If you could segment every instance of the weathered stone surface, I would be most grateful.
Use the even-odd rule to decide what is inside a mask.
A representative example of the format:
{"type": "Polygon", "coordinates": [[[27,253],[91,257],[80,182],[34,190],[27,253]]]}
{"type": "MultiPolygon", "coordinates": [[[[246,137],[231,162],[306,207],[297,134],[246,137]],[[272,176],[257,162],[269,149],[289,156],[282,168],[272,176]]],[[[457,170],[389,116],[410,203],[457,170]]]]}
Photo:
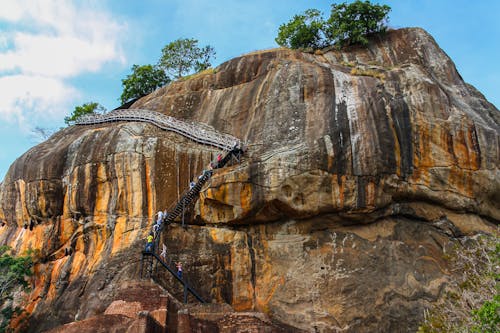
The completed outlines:
{"type": "Polygon", "coordinates": [[[289,327],[280,327],[273,324],[270,321],[264,314],[253,312],[235,312],[231,307],[226,304],[204,304],[202,305],[186,307],[178,313],[179,320],[177,328],[177,333],[205,332],[218,333],[293,333],[302,331],[289,327]]]}
{"type": "Polygon", "coordinates": [[[452,62],[428,34],[419,29],[404,29],[392,32],[366,49],[356,48],[342,52],[329,52],[319,56],[286,50],[268,51],[235,59],[220,66],[215,75],[206,75],[194,80],[172,84],[136,102],[133,106],[154,109],[179,117],[185,117],[205,122],[250,142],[251,159],[244,172],[231,173],[218,183],[223,187],[215,194],[208,192],[202,217],[213,223],[251,219],[275,220],[287,214],[311,216],[325,211],[367,213],[400,200],[412,201],[416,198],[457,210],[465,210],[499,219],[498,163],[499,157],[499,112],[473,88],[462,81],[452,62]],[[214,208],[218,215],[211,218],[210,203],[223,203],[228,216],[221,218],[221,204],[214,208]],[[377,79],[376,74],[384,75],[385,80],[377,79]],[[352,70],[365,75],[350,75],[352,70]],[[281,206],[274,210],[270,203],[281,206]]]}
{"type": "MultiPolygon", "coordinates": [[[[500,219],[500,112],[471,86],[463,82],[452,62],[427,33],[420,29],[400,29],[372,41],[368,48],[354,48],[315,55],[282,49],[254,53],[224,63],[212,74],[203,74],[171,84],[136,102],[132,107],[152,109],[179,118],[202,122],[247,141],[248,151],[242,163],[217,170],[188,217],[188,229],[172,224],[161,237],[168,249],[168,261],[183,261],[186,277],[203,297],[213,302],[230,304],[236,311],[260,311],[273,322],[310,332],[364,332],[415,331],[424,308],[440,297],[448,280],[452,278],[443,254],[460,239],[480,231],[493,232],[500,219]]],[[[136,302],[141,297],[123,298],[124,282],[139,277],[140,252],[155,212],[175,202],[193,177],[200,173],[217,151],[143,123],[113,123],[96,126],[66,128],[19,158],[12,166],[0,187],[0,218],[8,223],[0,231],[0,244],[8,244],[20,251],[31,248],[41,251],[33,288],[26,307],[29,318],[27,329],[42,328],[101,315],[113,301],[136,302]]],[[[163,271],[155,279],[181,300],[182,289],[163,271]]],[[[179,327],[178,318],[168,313],[169,327],[179,327]]],[[[223,321],[215,321],[210,324],[220,330],[223,321]]]]}
{"type": "Polygon", "coordinates": [[[128,328],[132,322],[131,319],[123,315],[102,315],[87,319],[82,321],[70,323],[66,325],[45,332],[50,333],[119,333],[126,333],[128,328]]]}

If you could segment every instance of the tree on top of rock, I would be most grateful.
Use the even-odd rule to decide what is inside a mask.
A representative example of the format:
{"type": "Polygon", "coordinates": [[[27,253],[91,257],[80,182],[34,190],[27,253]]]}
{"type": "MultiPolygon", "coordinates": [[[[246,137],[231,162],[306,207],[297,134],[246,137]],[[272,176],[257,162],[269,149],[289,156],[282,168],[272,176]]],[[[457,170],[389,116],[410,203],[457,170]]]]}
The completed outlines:
{"type": "Polygon", "coordinates": [[[345,3],[337,4],[333,4],[329,19],[325,21],[318,10],[310,9],[301,15],[295,15],[293,19],[286,24],[280,25],[278,36],[275,41],[281,46],[288,47],[294,49],[306,49],[311,48],[316,49],[335,44],[339,46],[354,44],[360,44],[364,45],[368,44],[367,35],[385,31],[388,19],[387,16],[391,8],[386,5],[380,5],[372,4],[368,1],[358,0],[350,4],[345,3]]]}
{"type": "Polygon", "coordinates": [[[211,61],[215,56],[215,49],[209,45],[201,48],[198,45],[198,40],[194,39],[178,39],[165,46],[162,50],[162,55],[159,61],[158,66],[164,70],[168,74],[176,78],[177,79],[193,72],[198,72],[206,69],[211,66],[211,61]]]}
{"type": "Polygon", "coordinates": [[[367,45],[368,43],[367,35],[385,31],[388,19],[387,15],[391,9],[388,5],[376,5],[372,4],[368,1],[362,1],[358,0],[350,4],[345,3],[339,4],[333,4],[331,14],[327,24],[326,34],[329,39],[342,45],[358,44],[367,45]]]}
{"type": "Polygon", "coordinates": [[[295,15],[293,19],[286,24],[282,24],[279,28],[278,37],[274,40],[281,46],[296,49],[314,48],[315,49],[323,47],[325,42],[323,35],[324,27],[325,23],[321,16],[321,12],[315,9],[310,9],[305,11],[303,15],[295,15]]]}
{"type": "Polygon", "coordinates": [[[89,103],[85,103],[80,106],[76,106],[71,115],[64,118],[65,123],[68,125],[75,121],[80,117],[87,114],[101,114],[106,112],[106,110],[103,106],[96,102],[87,102],[89,103]]]}
{"type": "Polygon", "coordinates": [[[168,83],[171,81],[164,71],[156,66],[150,65],[132,65],[132,73],[122,80],[123,91],[120,98],[122,104],[124,104],[132,99],[139,98],[148,94],[168,83]]]}
{"type": "Polygon", "coordinates": [[[200,48],[196,39],[178,39],[165,46],[162,50],[162,55],[157,65],[132,65],[132,73],[122,80],[123,90],[119,100],[124,104],[134,99],[142,97],[167,84],[171,81],[171,77],[178,79],[187,74],[204,70],[211,66],[211,61],[215,56],[214,48],[208,45],[204,47],[200,48]]]}

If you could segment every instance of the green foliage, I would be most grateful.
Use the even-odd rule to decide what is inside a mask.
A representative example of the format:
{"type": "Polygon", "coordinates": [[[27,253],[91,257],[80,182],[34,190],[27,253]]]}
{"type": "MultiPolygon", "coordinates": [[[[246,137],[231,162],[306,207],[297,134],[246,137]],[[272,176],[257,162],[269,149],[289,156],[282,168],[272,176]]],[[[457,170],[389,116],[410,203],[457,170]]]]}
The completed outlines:
{"type": "Polygon", "coordinates": [[[13,257],[9,252],[10,248],[7,246],[0,246],[0,300],[3,300],[6,294],[15,286],[22,285],[25,289],[28,285],[25,277],[33,275],[31,269],[33,262],[30,252],[23,256],[13,257]]]}
{"type": "Polygon", "coordinates": [[[315,49],[325,47],[325,41],[323,35],[323,31],[325,27],[325,23],[321,16],[321,12],[315,9],[308,9],[301,15],[295,15],[292,20],[286,24],[282,24],[279,28],[278,37],[274,40],[281,46],[296,49],[314,48],[315,49]]]}
{"type": "Polygon", "coordinates": [[[494,236],[482,236],[477,238],[467,239],[464,245],[455,247],[447,256],[450,263],[451,271],[457,274],[457,279],[449,286],[444,298],[429,311],[426,311],[424,321],[419,328],[418,333],[454,332],[487,333],[500,332],[500,296],[497,283],[500,271],[500,245],[499,238],[494,236]]]}
{"type": "Polygon", "coordinates": [[[0,306],[2,309],[0,312],[0,333],[5,332],[10,320],[14,313],[19,313],[21,310],[17,308],[13,309],[11,304],[5,305],[8,300],[12,298],[12,292],[18,288],[21,287],[26,290],[29,286],[26,278],[33,274],[32,270],[33,260],[30,252],[22,256],[13,256],[9,253],[10,249],[8,246],[0,246],[0,306]]]}
{"type": "Polygon", "coordinates": [[[330,17],[327,22],[327,36],[329,40],[334,41],[341,45],[357,44],[368,45],[367,35],[384,31],[386,30],[387,15],[391,9],[388,5],[376,5],[372,4],[368,1],[362,1],[358,0],[350,4],[344,3],[332,5],[332,9],[330,17]]]}
{"type": "Polygon", "coordinates": [[[3,319],[4,320],[0,320],[0,333],[4,333],[7,332],[7,328],[10,322],[10,321],[14,315],[18,315],[24,311],[19,307],[13,308],[11,306],[7,306],[0,311],[0,315],[3,319]]]}
{"type": "Polygon", "coordinates": [[[216,56],[214,48],[208,45],[201,48],[198,45],[198,40],[194,39],[178,39],[165,46],[162,50],[162,55],[159,61],[158,66],[164,70],[168,74],[178,79],[187,74],[204,70],[211,66],[211,59],[216,56]]]}
{"type": "Polygon", "coordinates": [[[120,99],[123,104],[130,100],[144,96],[152,92],[158,88],[170,82],[170,78],[166,75],[164,71],[156,66],[148,65],[138,66],[140,65],[133,65],[131,69],[132,73],[122,80],[123,91],[120,99]]]}
{"type": "Polygon", "coordinates": [[[122,80],[123,91],[120,97],[121,104],[123,104],[133,99],[144,96],[152,92],[158,88],[167,84],[171,81],[171,77],[178,79],[188,74],[203,71],[207,69],[211,66],[211,61],[215,56],[214,48],[208,45],[204,47],[199,47],[197,39],[178,39],[165,46],[162,50],[162,55],[157,65],[145,65],[141,66],[137,65],[132,66],[132,73],[122,80]]]}
{"type": "Polygon", "coordinates": [[[472,311],[473,318],[476,323],[473,328],[473,332],[481,333],[490,333],[499,332],[500,328],[500,295],[496,294],[498,295],[494,295],[493,300],[484,302],[482,306],[478,309],[472,311]]]}
{"type": "Polygon", "coordinates": [[[103,113],[105,112],[105,108],[103,106],[96,102],[88,102],[90,103],[85,103],[80,106],[76,106],[71,115],[64,118],[65,123],[68,125],[75,121],[80,117],[87,114],[103,113]]]}
{"type": "Polygon", "coordinates": [[[386,28],[387,16],[391,8],[386,5],[380,5],[372,4],[368,1],[358,0],[350,4],[345,3],[337,4],[333,4],[330,16],[327,21],[323,19],[320,12],[315,9],[310,9],[299,15],[295,15],[292,20],[287,23],[280,26],[278,36],[275,40],[281,46],[297,49],[313,48],[314,49],[321,48],[335,43],[340,46],[358,43],[364,45],[368,44],[367,35],[385,31],[386,28]]]}

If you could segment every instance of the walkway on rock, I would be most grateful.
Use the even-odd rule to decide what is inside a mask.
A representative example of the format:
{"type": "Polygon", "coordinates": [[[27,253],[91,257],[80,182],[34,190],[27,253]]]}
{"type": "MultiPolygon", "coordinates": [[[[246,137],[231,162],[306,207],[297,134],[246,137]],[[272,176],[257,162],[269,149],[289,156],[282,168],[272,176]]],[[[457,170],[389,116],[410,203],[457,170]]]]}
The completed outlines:
{"type": "Polygon", "coordinates": [[[197,199],[203,185],[209,180],[213,173],[213,169],[221,168],[225,166],[230,160],[234,158],[238,161],[243,153],[241,142],[238,138],[225,134],[216,131],[207,125],[193,122],[186,122],[170,117],[158,112],[144,109],[118,109],[105,114],[90,114],[81,116],[75,121],[75,125],[91,125],[104,123],[122,121],[137,121],[150,123],[162,129],[175,132],[189,139],[202,144],[209,145],[223,149],[228,153],[223,157],[219,154],[217,160],[211,163],[212,170],[206,170],[199,176],[198,181],[185,192],[169,213],[154,224],[154,239],[152,243],[148,243],[145,251],[142,252],[141,267],[141,278],[143,274],[144,262],[147,259],[147,269],[151,278],[153,271],[153,261],[155,259],[178,281],[183,285],[184,291],[184,302],[187,302],[187,292],[191,293],[199,302],[206,303],[194,289],[190,287],[186,280],[176,274],[175,270],[165,263],[158,254],[159,236],[166,226],[172,223],[193,202],[197,199]]]}
{"type": "Polygon", "coordinates": [[[213,169],[223,168],[234,157],[238,162],[242,154],[241,143],[239,139],[230,135],[220,133],[211,128],[207,125],[192,122],[190,123],[182,121],[155,111],[140,109],[119,109],[103,115],[97,114],[86,115],[82,116],[75,121],[75,125],[91,125],[119,121],[137,121],[150,123],[160,128],[175,132],[196,142],[221,148],[227,152],[225,156],[219,154],[216,161],[211,162],[211,170],[204,170],[195,183],[184,193],[179,201],[169,210],[167,215],[155,222],[153,227],[154,233],[154,238],[152,243],[147,244],[146,251],[142,251],[141,270],[141,278],[143,275],[144,264],[146,260],[147,271],[151,277],[153,274],[153,266],[154,258],[158,262],[178,281],[184,286],[184,302],[187,302],[187,292],[191,293],[198,301],[205,303],[205,301],[198,295],[194,289],[190,287],[186,280],[178,276],[175,270],[170,267],[161,257],[158,253],[160,235],[166,226],[172,223],[179,215],[184,214],[185,209],[198,198],[201,189],[205,183],[209,180],[213,173],[213,169]]]}
{"type": "Polygon", "coordinates": [[[81,116],[75,121],[75,125],[90,125],[120,121],[137,121],[150,123],[162,129],[175,132],[192,140],[200,143],[217,147],[229,151],[236,146],[240,147],[241,143],[239,139],[231,135],[218,132],[214,129],[204,124],[193,122],[185,122],[158,112],[144,109],[118,109],[105,114],[89,114],[81,116]]]}

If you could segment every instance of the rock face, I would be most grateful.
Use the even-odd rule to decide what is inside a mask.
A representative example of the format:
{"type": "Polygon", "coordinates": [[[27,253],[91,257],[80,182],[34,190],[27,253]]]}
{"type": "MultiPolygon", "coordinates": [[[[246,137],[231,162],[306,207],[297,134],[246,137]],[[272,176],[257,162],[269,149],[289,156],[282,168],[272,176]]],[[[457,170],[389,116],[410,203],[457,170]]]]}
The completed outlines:
{"type": "MultiPolygon", "coordinates": [[[[248,152],[242,162],[216,171],[188,216],[188,229],[172,224],[161,236],[168,249],[168,261],[183,261],[187,278],[197,291],[212,302],[229,304],[237,311],[260,311],[275,324],[286,324],[289,330],[313,332],[364,332],[415,331],[426,307],[439,298],[452,275],[443,254],[462,239],[480,231],[493,232],[500,219],[500,112],[471,86],[463,82],[450,59],[422,29],[401,29],[373,39],[368,48],[355,48],[311,54],[282,49],[254,53],[223,63],[212,73],[203,73],[183,81],[175,82],[137,101],[132,107],[154,110],[182,119],[200,121],[247,141],[248,152]]],[[[144,123],[112,123],[95,126],[66,128],[19,158],[12,166],[0,188],[0,218],[8,223],[0,231],[0,244],[8,244],[20,251],[30,248],[40,250],[33,290],[27,298],[24,329],[41,331],[65,323],[103,314],[124,288],[123,281],[139,279],[140,253],[155,212],[176,202],[188,184],[218,152],[144,123]]],[[[158,272],[157,281],[180,300],[182,291],[168,275],[158,272]]],[[[214,331],[223,331],[224,320],[212,326],[214,331]]]]}

